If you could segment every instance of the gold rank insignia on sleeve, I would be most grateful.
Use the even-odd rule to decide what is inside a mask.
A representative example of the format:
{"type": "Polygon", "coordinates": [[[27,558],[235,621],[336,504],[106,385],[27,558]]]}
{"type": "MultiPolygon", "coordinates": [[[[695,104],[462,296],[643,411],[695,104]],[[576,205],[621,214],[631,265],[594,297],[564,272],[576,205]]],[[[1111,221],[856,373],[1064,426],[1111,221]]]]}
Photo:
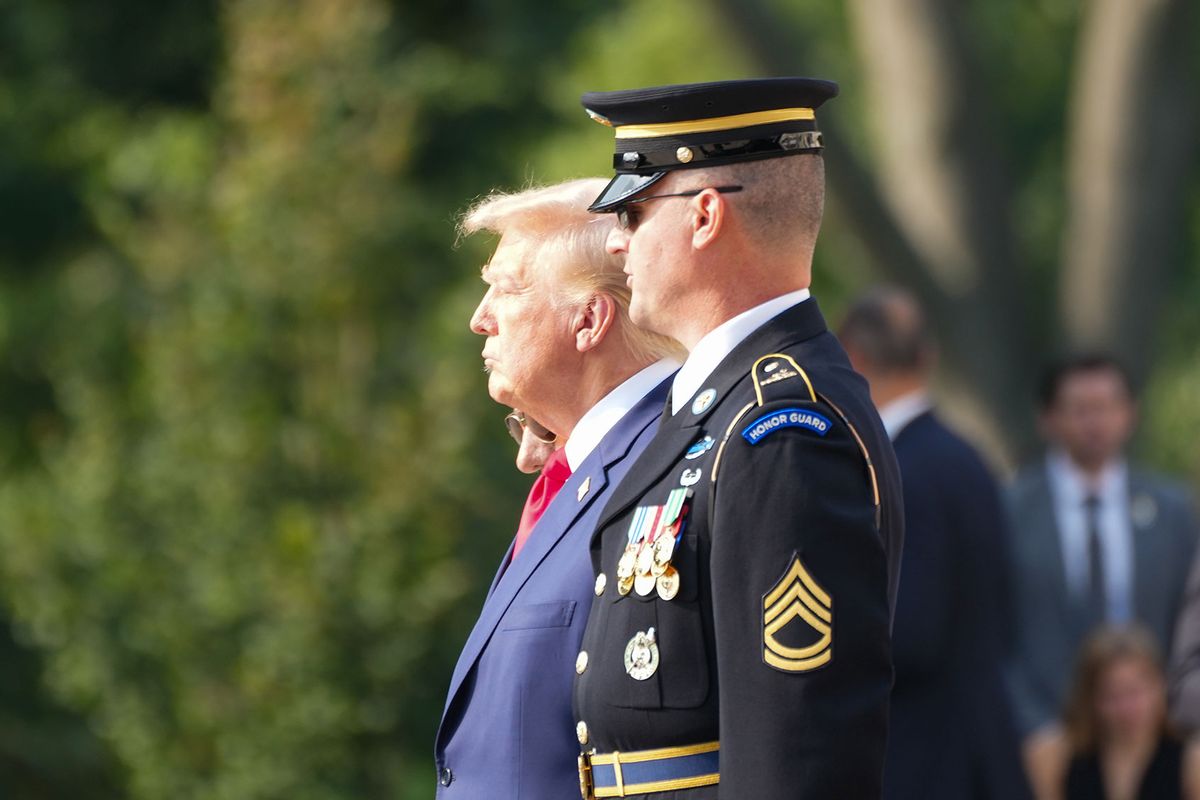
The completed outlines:
{"type": "Polygon", "coordinates": [[[766,664],[781,671],[801,673],[819,669],[832,659],[832,599],[810,574],[795,551],[789,566],[776,584],[763,598],[763,659],[766,664]],[[796,626],[806,627],[816,634],[817,640],[810,644],[794,647],[783,644],[777,636],[787,628],[790,637],[812,638],[800,632],[796,626]]]}

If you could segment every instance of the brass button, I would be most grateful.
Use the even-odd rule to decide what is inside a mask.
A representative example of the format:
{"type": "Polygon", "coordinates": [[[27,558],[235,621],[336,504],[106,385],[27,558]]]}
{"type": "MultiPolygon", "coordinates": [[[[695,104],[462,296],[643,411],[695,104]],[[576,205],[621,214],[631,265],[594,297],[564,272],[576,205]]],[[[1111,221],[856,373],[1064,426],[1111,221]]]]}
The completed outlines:
{"type": "Polygon", "coordinates": [[[577,674],[581,674],[586,670],[588,662],[588,653],[585,651],[580,651],[577,657],[576,664],[575,666],[577,674]]]}
{"type": "Polygon", "coordinates": [[[606,588],[607,578],[604,573],[601,573],[596,577],[594,591],[596,596],[601,596],[606,588]]]}
{"type": "Polygon", "coordinates": [[[583,721],[579,721],[576,726],[577,738],[580,745],[587,745],[589,738],[588,725],[583,721]]]}

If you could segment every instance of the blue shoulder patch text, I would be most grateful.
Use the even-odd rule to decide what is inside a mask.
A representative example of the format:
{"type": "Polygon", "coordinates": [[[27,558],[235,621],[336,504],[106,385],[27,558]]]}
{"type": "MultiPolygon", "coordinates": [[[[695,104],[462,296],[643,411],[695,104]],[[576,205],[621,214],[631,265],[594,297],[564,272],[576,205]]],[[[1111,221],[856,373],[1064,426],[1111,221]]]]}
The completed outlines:
{"type": "Polygon", "coordinates": [[[778,430],[791,427],[804,428],[824,437],[831,428],[831,421],[824,416],[813,411],[799,408],[786,408],[771,412],[757,419],[742,431],[742,435],[750,445],[755,445],[765,437],[778,430]]]}

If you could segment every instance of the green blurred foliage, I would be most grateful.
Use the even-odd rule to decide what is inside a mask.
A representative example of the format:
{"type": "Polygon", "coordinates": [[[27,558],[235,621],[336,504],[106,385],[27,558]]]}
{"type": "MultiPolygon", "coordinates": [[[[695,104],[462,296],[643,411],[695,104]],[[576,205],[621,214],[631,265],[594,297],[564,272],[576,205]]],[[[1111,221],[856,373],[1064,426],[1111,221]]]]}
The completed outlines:
{"type": "MultiPolygon", "coordinates": [[[[0,659],[13,664],[0,691],[0,792],[21,798],[424,798],[433,794],[432,741],[450,673],[514,523],[525,486],[479,366],[479,341],[466,328],[490,242],[456,239],[455,214],[490,189],[608,171],[609,131],[588,122],[576,103],[581,90],[753,74],[754,57],[732,46],[717,14],[706,3],[476,0],[450,5],[377,0],[251,0],[91,3],[0,1],[0,397],[0,596],[13,624],[12,642],[0,634],[0,659]]],[[[1061,153],[1054,151],[1066,76],[1059,59],[1076,25],[1073,3],[1021,3],[1011,9],[978,3],[980,47],[999,65],[1020,61],[1019,76],[998,67],[987,79],[1025,102],[1026,113],[1014,121],[1014,146],[1037,143],[1021,206],[1031,211],[1024,230],[1052,269],[1061,153]]],[[[1177,346],[1148,397],[1150,460],[1200,475],[1196,454],[1198,354],[1177,346]]],[[[857,119],[856,69],[839,3],[780,0],[778,12],[807,29],[814,70],[845,79],[844,118],[857,119]]],[[[817,285],[831,310],[872,277],[846,228],[831,218],[818,255],[817,285]]],[[[1181,314],[1165,335],[1197,341],[1194,317],[1181,314]]]]}

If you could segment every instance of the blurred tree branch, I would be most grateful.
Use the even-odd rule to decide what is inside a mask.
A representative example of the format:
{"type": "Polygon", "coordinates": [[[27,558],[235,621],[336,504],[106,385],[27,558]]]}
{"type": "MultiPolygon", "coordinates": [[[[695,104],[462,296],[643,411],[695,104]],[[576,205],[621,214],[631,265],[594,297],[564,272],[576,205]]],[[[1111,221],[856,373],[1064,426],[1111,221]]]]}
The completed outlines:
{"type": "MultiPolygon", "coordinates": [[[[1060,347],[1037,339],[1025,288],[1027,259],[1017,252],[1011,168],[997,138],[1005,133],[1006,116],[989,97],[966,35],[962,5],[951,0],[852,0],[847,9],[868,91],[880,179],[876,182],[829,114],[822,123],[830,140],[826,153],[832,200],[872,256],[876,273],[916,291],[939,333],[952,388],[964,392],[990,443],[1011,459],[1033,441],[1025,403],[1012,403],[1013,396],[1028,397],[1030,354],[1060,347]]],[[[1169,286],[1189,189],[1197,120],[1194,72],[1183,67],[1192,50],[1195,4],[1180,0],[1133,3],[1099,0],[1090,6],[1082,28],[1073,84],[1067,198],[1069,223],[1063,235],[1057,318],[1046,329],[1064,329],[1066,345],[1112,348],[1144,378],[1153,352],[1154,320],[1169,286]]],[[[799,55],[809,50],[803,33],[786,24],[765,0],[713,0],[728,26],[767,73],[784,74],[805,70],[799,55]]]]}
{"type": "MultiPolygon", "coordinates": [[[[856,0],[850,7],[871,94],[882,180],[877,182],[827,117],[821,122],[830,142],[826,150],[831,197],[872,256],[877,273],[915,290],[930,315],[952,376],[958,376],[986,436],[1009,454],[1022,444],[1011,432],[1027,430],[1023,405],[1010,402],[1015,386],[1020,393],[1027,375],[1020,360],[1027,346],[1011,337],[1022,335],[1024,308],[1013,262],[1009,216],[1011,192],[999,154],[977,105],[980,94],[953,2],[929,0],[916,4],[887,0],[856,0]]],[[[807,51],[803,35],[784,25],[762,0],[714,0],[731,28],[768,73],[786,74],[802,68],[796,54],[807,51]]]]}

